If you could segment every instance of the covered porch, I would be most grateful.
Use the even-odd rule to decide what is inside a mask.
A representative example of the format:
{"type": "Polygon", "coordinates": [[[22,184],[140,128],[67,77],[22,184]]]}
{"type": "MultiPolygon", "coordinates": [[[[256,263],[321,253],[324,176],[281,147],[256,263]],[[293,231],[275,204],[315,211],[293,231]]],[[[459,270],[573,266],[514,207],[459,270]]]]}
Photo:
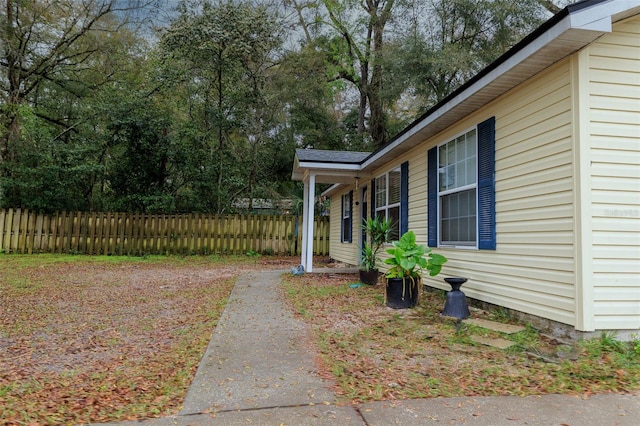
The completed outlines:
{"type": "Polygon", "coordinates": [[[354,185],[358,180],[363,178],[362,173],[362,163],[371,154],[367,152],[353,152],[307,149],[298,149],[295,156],[292,179],[302,181],[304,186],[303,201],[302,245],[301,256],[301,264],[306,272],[313,272],[313,239],[315,211],[314,207],[316,195],[316,184],[349,185],[354,185]]]}

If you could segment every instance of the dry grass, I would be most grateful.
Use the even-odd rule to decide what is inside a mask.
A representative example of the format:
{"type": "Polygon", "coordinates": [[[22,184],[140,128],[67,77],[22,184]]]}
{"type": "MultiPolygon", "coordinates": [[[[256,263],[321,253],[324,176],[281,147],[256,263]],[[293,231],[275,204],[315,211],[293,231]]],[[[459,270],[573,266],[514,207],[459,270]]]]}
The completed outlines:
{"type": "MultiPolygon", "coordinates": [[[[577,393],[626,392],[640,389],[640,355],[637,342],[611,344],[616,340],[608,336],[572,347],[540,336],[531,327],[508,338],[517,342],[511,350],[500,350],[476,344],[470,339],[473,334],[498,337],[495,333],[468,325],[459,326],[456,321],[440,316],[445,301],[442,292],[422,293],[419,307],[409,310],[393,310],[384,306],[384,285],[355,287],[350,285],[358,281],[357,276],[323,275],[307,275],[300,277],[285,277],[284,290],[292,308],[307,321],[313,331],[313,342],[318,349],[323,374],[337,382],[336,391],[347,402],[412,398],[483,395],[524,395],[554,393],[577,393]]],[[[504,321],[510,320],[495,313],[474,310],[471,316],[504,321]]]]}
{"type": "Polygon", "coordinates": [[[0,255],[0,390],[0,424],[63,424],[111,421],[158,416],[177,412],[183,399],[237,276],[245,269],[287,268],[299,259],[257,258],[170,257],[138,258],[113,257],[25,256],[0,255]]]}

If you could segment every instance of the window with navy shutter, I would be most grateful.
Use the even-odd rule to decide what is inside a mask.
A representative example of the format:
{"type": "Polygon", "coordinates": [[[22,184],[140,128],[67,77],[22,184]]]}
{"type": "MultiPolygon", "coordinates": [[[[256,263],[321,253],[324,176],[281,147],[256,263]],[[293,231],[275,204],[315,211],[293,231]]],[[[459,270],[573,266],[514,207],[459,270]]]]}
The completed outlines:
{"type": "Polygon", "coordinates": [[[349,193],[342,196],[341,233],[341,242],[346,243],[352,243],[352,211],[353,195],[353,191],[350,191],[349,193]]]}
{"type": "Polygon", "coordinates": [[[391,221],[390,241],[398,240],[402,234],[408,230],[408,162],[405,162],[398,168],[389,171],[375,178],[371,183],[372,193],[372,216],[391,221]]]}
{"type": "Polygon", "coordinates": [[[438,246],[469,246],[481,249],[495,249],[495,189],[494,178],[495,148],[495,118],[492,118],[428,151],[428,245],[432,247],[438,246]]]}

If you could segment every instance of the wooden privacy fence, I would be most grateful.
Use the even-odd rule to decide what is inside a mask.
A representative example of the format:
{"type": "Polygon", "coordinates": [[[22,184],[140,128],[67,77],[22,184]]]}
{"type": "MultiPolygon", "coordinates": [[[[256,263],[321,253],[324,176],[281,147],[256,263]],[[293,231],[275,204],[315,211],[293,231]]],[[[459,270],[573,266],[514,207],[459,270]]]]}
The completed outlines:
{"type": "MultiPolygon", "coordinates": [[[[302,244],[301,219],[287,215],[142,214],[130,213],[62,212],[49,215],[18,209],[2,209],[0,213],[0,251],[7,253],[75,253],[97,255],[189,254],[245,254],[249,252],[279,255],[291,255],[300,254],[302,244]]],[[[329,218],[317,217],[314,224],[313,254],[326,255],[329,251],[329,218]]]]}

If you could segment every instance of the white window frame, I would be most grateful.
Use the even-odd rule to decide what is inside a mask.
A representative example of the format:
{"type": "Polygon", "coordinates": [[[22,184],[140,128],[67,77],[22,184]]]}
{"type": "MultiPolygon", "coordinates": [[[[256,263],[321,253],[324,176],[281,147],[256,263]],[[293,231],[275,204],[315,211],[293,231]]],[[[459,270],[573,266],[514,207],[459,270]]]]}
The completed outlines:
{"type": "MultiPolygon", "coordinates": [[[[478,196],[478,132],[475,126],[463,131],[437,146],[437,154],[438,180],[437,184],[438,194],[438,246],[472,249],[478,249],[479,233],[478,196]],[[465,184],[451,189],[441,190],[441,179],[445,172],[441,165],[440,157],[441,153],[441,147],[456,141],[459,137],[468,135],[473,132],[475,133],[475,164],[474,183],[465,184]],[[454,194],[468,191],[473,190],[475,202],[475,241],[443,241],[442,235],[443,233],[442,213],[443,209],[442,204],[443,197],[454,194]]],[[[452,166],[448,163],[447,166],[452,166]]]]}
{"type": "Polygon", "coordinates": [[[401,167],[397,167],[386,172],[380,175],[375,178],[375,194],[372,194],[374,206],[375,206],[375,216],[378,217],[383,216],[379,213],[384,213],[384,218],[389,220],[389,210],[397,207],[398,211],[398,223],[392,223],[392,227],[397,229],[397,235],[394,234],[394,231],[391,231],[392,239],[398,239],[400,235],[401,224],[400,223],[402,194],[401,193],[401,179],[402,181],[401,167]],[[389,182],[390,184],[389,173],[397,172],[399,177],[398,182],[398,202],[390,204],[389,201],[390,187],[389,182]],[[385,198],[384,205],[378,206],[378,198],[377,196],[379,192],[379,179],[384,178],[385,182],[385,198]]]}
{"type": "Polygon", "coordinates": [[[342,243],[352,243],[352,234],[353,230],[351,224],[352,226],[352,212],[351,197],[350,192],[346,192],[348,193],[342,195],[341,200],[341,240],[342,243]],[[349,232],[349,237],[345,238],[345,232],[349,232]],[[346,223],[350,224],[347,227],[346,223]]]}

